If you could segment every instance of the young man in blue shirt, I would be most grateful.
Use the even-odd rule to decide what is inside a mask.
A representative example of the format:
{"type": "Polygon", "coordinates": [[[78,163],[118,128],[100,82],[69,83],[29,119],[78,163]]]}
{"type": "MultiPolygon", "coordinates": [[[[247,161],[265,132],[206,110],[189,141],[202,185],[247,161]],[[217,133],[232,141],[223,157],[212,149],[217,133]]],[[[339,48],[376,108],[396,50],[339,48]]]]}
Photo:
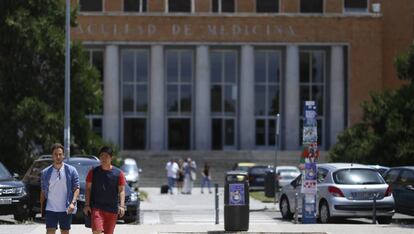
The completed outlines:
{"type": "Polygon", "coordinates": [[[41,209],[43,213],[43,206],[45,206],[45,214],[47,234],[55,234],[57,229],[57,224],[59,224],[62,234],[68,234],[71,227],[72,218],[72,214],[76,213],[76,203],[80,188],[78,171],[74,167],[64,163],[64,147],[60,144],[56,143],[51,147],[53,164],[42,171],[41,180],[41,190],[40,199],[41,209]]]}

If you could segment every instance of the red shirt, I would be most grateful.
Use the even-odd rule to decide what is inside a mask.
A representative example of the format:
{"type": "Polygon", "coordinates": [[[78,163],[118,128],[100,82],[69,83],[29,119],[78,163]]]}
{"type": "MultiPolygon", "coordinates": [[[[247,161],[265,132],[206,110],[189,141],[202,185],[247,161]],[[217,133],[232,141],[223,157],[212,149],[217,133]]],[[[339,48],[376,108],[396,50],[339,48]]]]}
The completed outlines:
{"type": "MultiPolygon", "coordinates": [[[[126,179],[124,174],[122,170],[121,171],[119,175],[118,185],[120,186],[124,186],[126,183],[126,179]]],[[[91,183],[92,183],[92,181],[93,169],[90,169],[88,173],[86,178],[86,182],[91,183]]],[[[112,170],[112,165],[111,168],[110,170],[112,170]]]]}

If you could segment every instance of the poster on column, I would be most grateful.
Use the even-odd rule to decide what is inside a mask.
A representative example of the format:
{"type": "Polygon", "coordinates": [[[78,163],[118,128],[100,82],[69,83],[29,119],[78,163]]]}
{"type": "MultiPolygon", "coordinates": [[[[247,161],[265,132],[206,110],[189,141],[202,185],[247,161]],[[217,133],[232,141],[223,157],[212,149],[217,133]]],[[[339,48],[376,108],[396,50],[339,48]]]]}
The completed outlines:
{"type": "Polygon", "coordinates": [[[317,123],[316,118],[317,116],[316,105],[314,101],[305,101],[304,112],[303,133],[302,142],[303,146],[306,150],[305,149],[304,162],[305,160],[304,170],[303,183],[302,181],[301,193],[304,194],[302,204],[302,212],[303,216],[302,223],[316,223],[316,204],[317,182],[316,178],[317,176],[317,169],[316,160],[318,155],[317,148],[317,123]]]}

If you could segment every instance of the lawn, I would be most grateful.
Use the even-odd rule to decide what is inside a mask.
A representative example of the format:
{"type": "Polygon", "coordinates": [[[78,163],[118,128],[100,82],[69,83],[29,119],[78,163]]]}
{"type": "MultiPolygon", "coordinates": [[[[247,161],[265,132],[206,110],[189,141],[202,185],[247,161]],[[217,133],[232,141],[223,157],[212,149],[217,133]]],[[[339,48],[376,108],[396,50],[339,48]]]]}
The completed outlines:
{"type": "Polygon", "coordinates": [[[261,201],[265,203],[270,203],[274,202],[274,198],[270,197],[266,197],[264,194],[264,191],[250,191],[250,197],[251,197],[257,200],[261,201]]]}

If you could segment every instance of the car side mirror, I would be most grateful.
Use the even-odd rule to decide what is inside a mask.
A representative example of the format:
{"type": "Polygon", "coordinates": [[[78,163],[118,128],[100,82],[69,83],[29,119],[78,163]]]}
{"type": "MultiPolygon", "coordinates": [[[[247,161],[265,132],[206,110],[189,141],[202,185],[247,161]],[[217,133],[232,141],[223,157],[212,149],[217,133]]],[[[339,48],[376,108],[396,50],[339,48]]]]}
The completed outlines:
{"type": "Polygon", "coordinates": [[[17,173],[13,173],[13,177],[17,179],[19,178],[19,174],[17,173]]]}
{"type": "Polygon", "coordinates": [[[414,186],[412,185],[408,185],[407,184],[406,189],[413,191],[414,191],[414,186]]]}
{"type": "Polygon", "coordinates": [[[294,181],[291,181],[290,185],[291,183],[291,187],[292,185],[295,189],[297,185],[296,180],[292,180],[294,181]]]}

